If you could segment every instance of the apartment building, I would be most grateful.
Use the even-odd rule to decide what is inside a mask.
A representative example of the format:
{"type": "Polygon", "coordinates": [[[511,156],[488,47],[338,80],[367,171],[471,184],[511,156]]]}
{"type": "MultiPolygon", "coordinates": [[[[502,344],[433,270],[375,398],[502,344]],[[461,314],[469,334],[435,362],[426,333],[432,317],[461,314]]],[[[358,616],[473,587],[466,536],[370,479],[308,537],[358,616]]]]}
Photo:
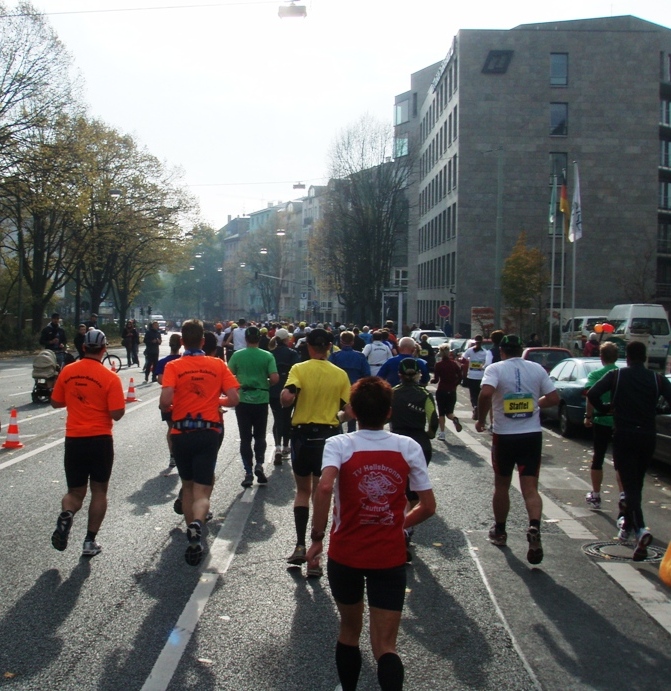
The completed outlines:
{"type": "MultiPolygon", "coordinates": [[[[396,97],[396,155],[417,150],[416,179],[410,189],[416,216],[411,222],[409,257],[408,321],[439,322],[438,306],[450,305],[455,330],[469,332],[471,307],[490,306],[504,319],[506,309],[500,288],[500,270],[523,230],[529,246],[539,248],[547,258],[548,273],[555,258],[554,307],[558,309],[562,275],[565,306],[571,306],[573,276],[573,246],[556,235],[554,253],[548,220],[553,177],[566,175],[569,200],[574,190],[573,161],[579,163],[583,233],[575,248],[575,299],[577,305],[652,300],[671,306],[671,29],[629,16],[521,25],[509,30],[462,30],[456,35],[444,60],[411,76],[411,91],[396,97]]],[[[550,285],[542,302],[546,311],[550,306],[550,285]]]]}

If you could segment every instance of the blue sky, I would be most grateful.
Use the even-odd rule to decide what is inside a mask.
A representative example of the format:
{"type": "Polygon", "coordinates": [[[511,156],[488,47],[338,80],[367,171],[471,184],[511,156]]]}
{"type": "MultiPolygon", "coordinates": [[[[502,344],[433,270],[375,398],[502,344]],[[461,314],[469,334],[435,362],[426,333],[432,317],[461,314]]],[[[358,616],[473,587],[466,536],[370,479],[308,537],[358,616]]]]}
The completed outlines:
{"type": "MultiPolygon", "coordinates": [[[[71,54],[86,83],[85,98],[91,115],[124,132],[131,133],[157,157],[183,169],[184,180],[201,205],[203,219],[217,228],[233,217],[300,196],[292,183],[323,184],[327,177],[329,147],[340,131],[367,113],[391,123],[394,96],[409,89],[409,74],[442,59],[459,29],[508,29],[523,23],[631,14],[669,27],[669,0],[564,0],[558,4],[524,0],[464,2],[446,0],[305,0],[307,19],[278,19],[278,0],[32,0],[35,7],[44,13],[71,54]]],[[[15,0],[4,0],[12,8],[15,0]]]]}

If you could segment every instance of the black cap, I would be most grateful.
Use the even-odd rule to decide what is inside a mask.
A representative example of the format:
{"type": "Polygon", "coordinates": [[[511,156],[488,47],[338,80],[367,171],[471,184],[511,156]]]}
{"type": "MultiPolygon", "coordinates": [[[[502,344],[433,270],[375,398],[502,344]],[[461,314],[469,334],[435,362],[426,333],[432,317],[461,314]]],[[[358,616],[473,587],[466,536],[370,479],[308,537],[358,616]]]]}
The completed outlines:
{"type": "Polygon", "coordinates": [[[245,339],[252,342],[256,342],[260,340],[261,333],[259,328],[255,326],[251,325],[246,328],[245,333],[245,339]]]}
{"type": "Polygon", "coordinates": [[[334,340],[332,334],[323,328],[315,328],[310,331],[306,338],[308,345],[317,346],[326,346],[331,344],[334,340]]]}
{"type": "Polygon", "coordinates": [[[419,367],[415,358],[408,357],[401,360],[399,364],[399,374],[403,375],[412,376],[416,375],[419,371],[419,367]]]}
{"type": "Polygon", "coordinates": [[[519,336],[514,334],[509,334],[504,336],[500,343],[500,348],[504,350],[515,350],[523,347],[522,342],[519,336]]]}

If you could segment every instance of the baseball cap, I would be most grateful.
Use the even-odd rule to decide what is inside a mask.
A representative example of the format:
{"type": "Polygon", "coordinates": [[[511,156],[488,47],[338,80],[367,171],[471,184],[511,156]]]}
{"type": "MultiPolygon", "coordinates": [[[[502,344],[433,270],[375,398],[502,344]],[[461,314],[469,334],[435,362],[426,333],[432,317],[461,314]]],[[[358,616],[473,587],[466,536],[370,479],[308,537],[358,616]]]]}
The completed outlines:
{"type": "Polygon", "coordinates": [[[346,330],[346,326],[344,325],[340,325],[339,328],[340,331],[344,331],[346,330]]]}
{"type": "Polygon", "coordinates": [[[323,346],[330,345],[333,341],[333,336],[329,332],[322,328],[315,328],[310,331],[306,338],[308,344],[314,346],[323,346]]]}
{"type": "Polygon", "coordinates": [[[408,357],[401,360],[399,364],[399,374],[404,375],[416,375],[418,372],[418,365],[416,360],[412,357],[408,357]]]}
{"type": "Polygon", "coordinates": [[[595,332],[591,332],[589,336],[589,340],[598,340],[598,336],[595,332]]]}
{"type": "Polygon", "coordinates": [[[304,328],[306,326],[306,322],[302,321],[299,323],[299,327],[304,328]]]}
{"type": "Polygon", "coordinates": [[[514,334],[509,334],[504,336],[500,343],[499,347],[504,350],[513,350],[518,349],[523,347],[522,342],[519,336],[514,334]]]}
{"type": "Polygon", "coordinates": [[[91,329],[87,331],[84,337],[84,345],[93,348],[101,348],[107,344],[105,334],[101,330],[95,329],[91,329]]]}
{"type": "Polygon", "coordinates": [[[289,333],[287,329],[283,328],[280,328],[276,330],[275,334],[276,338],[282,341],[287,340],[285,339],[289,338],[289,333]]]}

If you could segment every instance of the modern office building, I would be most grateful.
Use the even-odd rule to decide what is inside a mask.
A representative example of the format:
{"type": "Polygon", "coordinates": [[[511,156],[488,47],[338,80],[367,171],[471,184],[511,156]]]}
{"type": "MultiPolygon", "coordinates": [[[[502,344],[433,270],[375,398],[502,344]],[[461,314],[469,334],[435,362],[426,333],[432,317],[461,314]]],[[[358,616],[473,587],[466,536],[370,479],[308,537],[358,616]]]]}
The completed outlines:
{"type": "MultiPolygon", "coordinates": [[[[549,275],[553,255],[555,263],[553,306],[559,308],[563,282],[564,306],[583,305],[607,307],[618,302],[655,301],[671,307],[671,29],[629,16],[521,25],[510,30],[462,30],[457,33],[443,62],[412,75],[412,90],[396,98],[397,155],[403,155],[404,142],[418,142],[417,179],[413,189],[417,216],[409,244],[409,321],[439,322],[438,306],[450,305],[455,330],[469,332],[472,307],[492,307],[500,323],[506,318],[506,305],[501,295],[500,271],[523,230],[529,246],[543,251],[549,275]],[[569,202],[575,187],[574,160],[579,164],[583,237],[575,244],[575,292],[573,288],[574,246],[556,235],[554,253],[548,215],[554,176],[567,176],[569,202]],[[397,116],[399,107],[408,108],[407,118],[397,116]],[[428,85],[427,70],[434,75],[428,85]]],[[[540,307],[547,315],[551,293],[549,284],[540,307]]]]}

